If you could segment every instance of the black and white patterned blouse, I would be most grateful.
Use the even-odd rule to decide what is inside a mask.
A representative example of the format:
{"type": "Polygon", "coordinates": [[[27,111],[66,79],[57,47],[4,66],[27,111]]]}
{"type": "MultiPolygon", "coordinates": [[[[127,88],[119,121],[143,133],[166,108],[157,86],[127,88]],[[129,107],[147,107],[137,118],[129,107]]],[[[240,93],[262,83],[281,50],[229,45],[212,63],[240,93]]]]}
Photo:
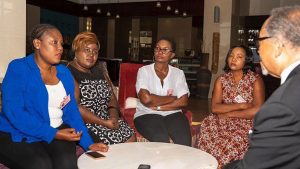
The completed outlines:
{"type": "MultiPolygon", "coordinates": [[[[109,119],[108,104],[110,102],[112,94],[112,90],[108,83],[105,79],[103,73],[100,68],[96,66],[91,69],[91,73],[82,72],[77,69],[71,65],[68,65],[68,67],[71,71],[76,81],[78,82],[80,91],[80,104],[88,109],[97,116],[104,120],[109,119]]],[[[111,129],[101,125],[97,124],[89,123],[85,123],[88,129],[90,134],[95,142],[101,142],[109,145],[114,144],[125,142],[134,134],[134,130],[130,128],[126,122],[119,118],[119,129],[111,129]]]]}

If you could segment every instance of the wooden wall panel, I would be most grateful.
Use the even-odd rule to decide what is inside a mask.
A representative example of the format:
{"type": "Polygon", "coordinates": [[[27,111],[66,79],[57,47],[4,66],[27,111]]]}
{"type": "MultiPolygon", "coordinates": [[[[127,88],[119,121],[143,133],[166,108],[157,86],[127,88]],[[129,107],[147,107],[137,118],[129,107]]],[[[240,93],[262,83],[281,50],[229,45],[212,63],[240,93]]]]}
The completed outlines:
{"type": "Polygon", "coordinates": [[[213,32],[213,44],[212,48],[213,46],[212,53],[212,65],[211,69],[212,73],[216,74],[218,71],[219,60],[219,56],[220,40],[220,33],[218,32],[213,32]]]}
{"type": "Polygon", "coordinates": [[[156,42],[157,38],[157,32],[158,22],[158,18],[156,17],[141,17],[140,20],[140,31],[152,31],[152,43],[150,48],[144,48],[140,47],[139,52],[139,60],[141,61],[145,59],[146,60],[152,60],[153,58],[153,52],[154,46],[156,42]]]}
{"type": "Polygon", "coordinates": [[[100,42],[101,47],[99,55],[99,57],[107,57],[107,23],[108,23],[106,18],[97,17],[93,17],[95,18],[92,18],[92,32],[94,32],[97,36],[100,42]]]}
{"type": "Polygon", "coordinates": [[[131,16],[126,18],[122,17],[120,19],[116,19],[115,25],[116,23],[115,30],[115,52],[114,50],[115,56],[113,57],[123,59],[124,61],[129,60],[129,46],[130,48],[129,39],[129,30],[131,30],[132,20],[131,16]]]}

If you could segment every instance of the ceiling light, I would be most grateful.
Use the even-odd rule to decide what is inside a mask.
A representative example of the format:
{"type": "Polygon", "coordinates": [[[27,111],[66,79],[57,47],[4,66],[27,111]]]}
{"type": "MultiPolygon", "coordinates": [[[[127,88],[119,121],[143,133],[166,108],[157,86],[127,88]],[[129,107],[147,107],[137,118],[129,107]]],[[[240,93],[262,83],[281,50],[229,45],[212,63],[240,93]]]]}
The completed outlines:
{"type": "Polygon", "coordinates": [[[84,5],[83,10],[87,11],[88,10],[88,6],[86,5],[84,5]]]}
{"type": "Polygon", "coordinates": [[[111,16],[111,13],[108,11],[106,15],[109,16],[111,16]]]}
{"type": "Polygon", "coordinates": [[[96,12],[99,13],[101,13],[101,9],[98,8],[96,12]]]}
{"type": "Polygon", "coordinates": [[[156,3],[156,7],[160,8],[161,7],[161,3],[159,1],[156,3]]]}
{"type": "Polygon", "coordinates": [[[166,9],[167,11],[171,11],[171,6],[169,4],[166,9]]]}
{"type": "Polygon", "coordinates": [[[174,13],[177,14],[179,13],[179,10],[177,9],[175,9],[174,13]]]}
{"type": "Polygon", "coordinates": [[[118,15],[117,13],[116,18],[119,19],[120,17],[119,13],[118,15]]]}
{"type": "Polygon", "coordinates": [[[187,13],[184,11],[182,15],[185,17],[187,16],[187,13]]]}

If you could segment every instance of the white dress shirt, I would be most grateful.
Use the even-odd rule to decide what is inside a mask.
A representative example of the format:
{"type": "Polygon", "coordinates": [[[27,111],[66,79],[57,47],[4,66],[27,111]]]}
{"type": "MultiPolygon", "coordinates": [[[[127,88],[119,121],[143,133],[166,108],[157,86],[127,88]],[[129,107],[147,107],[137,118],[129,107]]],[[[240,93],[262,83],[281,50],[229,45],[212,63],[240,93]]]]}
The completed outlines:
{"type": "Polygon", "coordinates": [[[281,76],[280,74],[281,80],[281,84],[283,84],[286,80],[288,76],[292,71],[292,70],[300,64],[300,60],[298,61],[297,61],[290,65],[282,71],[281,76]]]}

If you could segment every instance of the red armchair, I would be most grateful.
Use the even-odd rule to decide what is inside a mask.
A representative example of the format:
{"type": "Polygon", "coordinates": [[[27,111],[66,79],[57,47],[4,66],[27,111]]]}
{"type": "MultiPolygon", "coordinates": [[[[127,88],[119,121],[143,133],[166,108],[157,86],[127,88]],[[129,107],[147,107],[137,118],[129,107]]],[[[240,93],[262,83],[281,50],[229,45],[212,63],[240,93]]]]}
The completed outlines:
{"type": "MultiPolygon", "coordinates": [[[[129,126],[136,130],[134,126],[133,119],[134,114],[136,110],[135,108],[125,109],[125,102],[128,97],[132,97],[137,98],[137,96],[135,86],[137,75],[138,69],[143,66],[145,65],[141,64],[127,63],[122,63],[120,64],[119,81],[119,93],[118,100],[121,112],[123,117],[127,122],[129,126]]],[[[138,132],[137,134],[137,138],[139,136],[138,132]]]]}
{"type": "MultiPolygon", "coordinates": [[[[121,63],[120,65],[119,80],[119,95],[118,100],[122,116],[126,120],[130,127],[132,127],[136,132],[136,136],[138,141],[143,140],[143,138],[137,131],[134,125],[133,120],[134,114],[136,110],[137,109],[133,108],[125,109],[125,102],[128,97],[133,97],[137,98],[136,90],[135,86],[137,75],[138,69],[143,66],[145,66],[143,64],[127,63],[121,63]]],[[[185,114],[187,117],[191,126],[192,120],[192,114],[190,111],[186,111],[185,114]]],[[[193,134],[195,132],[192,132],[192,136],[193,134]]],[[[193,131],[192,129],[191,127],[191,131],[193,131]]]]}

